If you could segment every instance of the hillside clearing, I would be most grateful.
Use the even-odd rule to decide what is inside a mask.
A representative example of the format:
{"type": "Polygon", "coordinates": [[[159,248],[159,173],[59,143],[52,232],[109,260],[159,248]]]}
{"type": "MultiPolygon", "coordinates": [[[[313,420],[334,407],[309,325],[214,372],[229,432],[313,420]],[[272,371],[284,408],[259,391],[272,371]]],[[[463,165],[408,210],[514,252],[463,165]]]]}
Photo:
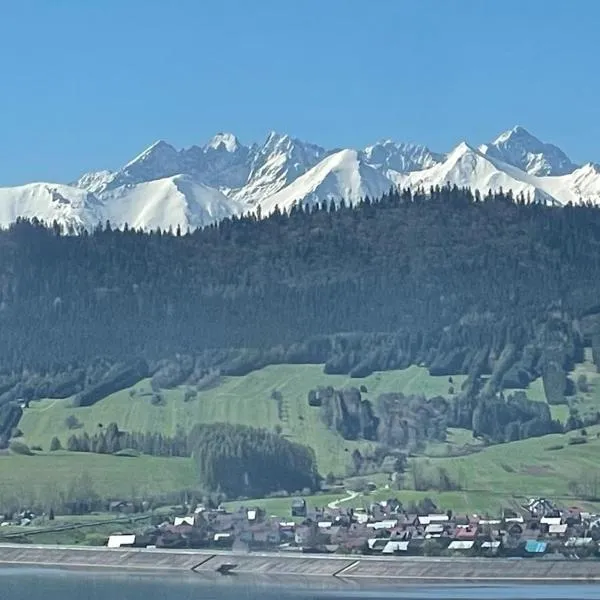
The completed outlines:
{"type": "MultiPolygon", "coordinates": [[[[158,432],[167,435],[174,435],[178,426],[189,429],[196,423],[227,422],[281,430],[282,434],[290,439],[310,446],[315,450],[321,474],[336,472],[344,475],[350,454],[356,448],[368,448],[371,443],[346,441],[326,427],[321,419],[319,409],[310,407],[307,400],[308,392],[320,386],[331,386],[335,388],[365,386],[368,390],[362,396],[374,400],[381,392],[403,392],[407,394],[423,394],[428,397],[448,394],[448,377],[433,377],[422,367],[412,366],[407,369],[375,373],[363,379],[353,379],[345,375],[324,375],[322,365],[273,365],[250,373],[242,377],[223,377],[216,387],[199,392],[195,399],[184,402],[186,387],[162,391],[164,406],[153,406],[150,380],[144,380],[132,387],[113,394],[90,407],[73,408],[70,400],[44,400],[33,403],[25,412],[19,425],[29,445],[39,445],[45,450],[49,448],[52,437],[57,435],[64,447],[71,433],[65,422],[68,416],[74,415],[83,426],[74,432],[80,434],[86,431],[91,434],[112,422],[116,422],[121,430],[158,432]],[[273,391],[278,391],[283,399],[279,402],[273,398],[273,391]]],[[[454,385],[458,388],[465,377],[456,376],[454,385]]]]}

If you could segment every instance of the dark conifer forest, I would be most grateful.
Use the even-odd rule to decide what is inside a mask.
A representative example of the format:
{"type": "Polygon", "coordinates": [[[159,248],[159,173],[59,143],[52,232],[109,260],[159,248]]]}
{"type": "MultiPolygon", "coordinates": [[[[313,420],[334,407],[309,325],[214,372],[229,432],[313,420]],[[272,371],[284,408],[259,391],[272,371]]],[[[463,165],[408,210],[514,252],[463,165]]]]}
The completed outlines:
{"type": "MultiPolygon", "coordinates": [[[[590,206],[546,207],[501,192],[483,197],[468,190],[447,187],[426,192],[394,191],[375,201],[367,198],[358,205],[298,207],[260,220],[253,215],[229,219],[202,230],[146,233],[127,228],[118,230],[105,223],[92,232],[67,232],[57,226],[22,219],[0,234],[0,407],[18,399],[76,396],[84,406],[147,375],[162,379],[162,386],[202,382],[216,370],[223,374],[243,374],[264,365],[279,363],[325,363],[325,371],[361,377],[373,372],[423,364],[437,375],[470,374],[463,394],[491,396],[507,389],[523,387],[541,375],[553,402],[562,402],[570,384],[565,373],[581,357],[585,343],[593,345],[596,364],[600,363],[600,336],[595,315],[600,315],[600,210],[590,206]]],[[[6,408],[5,428],[11,428],[19,416],[6,408]]]]}

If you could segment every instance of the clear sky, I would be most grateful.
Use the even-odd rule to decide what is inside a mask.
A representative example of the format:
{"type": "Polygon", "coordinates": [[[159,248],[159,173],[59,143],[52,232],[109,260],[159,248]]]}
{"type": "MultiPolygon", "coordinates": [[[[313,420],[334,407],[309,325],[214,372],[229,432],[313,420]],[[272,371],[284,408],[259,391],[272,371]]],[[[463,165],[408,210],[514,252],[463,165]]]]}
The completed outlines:
{"type": "Polygon", "coordinates": [[[203,142],[217,131],[233,131],[244,142],[261,141],[272,128],[328,147],[361,147],[382,137],[426,143],[434,150],[446,151],[463,138],[476,145],[519,123],[544,140],[559,144],[575,161],[600,161],[600,0],[174,0],[4,0],[0,17],[0,186],[36,180],[70,181],[85,171],[118,167],[160,137],[179,147],[203,142]]]}

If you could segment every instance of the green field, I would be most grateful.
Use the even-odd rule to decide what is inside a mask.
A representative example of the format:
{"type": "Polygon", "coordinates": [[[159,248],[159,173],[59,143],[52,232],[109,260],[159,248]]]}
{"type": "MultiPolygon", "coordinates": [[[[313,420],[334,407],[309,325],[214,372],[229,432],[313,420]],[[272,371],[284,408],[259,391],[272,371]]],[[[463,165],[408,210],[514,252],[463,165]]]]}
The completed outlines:
{"type": "MultiPolygon", "coordinates": [[[[178,425],[189,429],[193,424],[223,421],[264,427],[274,430],[278,425],[289,439],[308,445],[315,449],[321,474],[331,471],[344,474],[350,453],[354,448],[369,445],[362,442],[349,442],[327,429],[321,420],[319,408],[310,408],[307,401],[308,392],[319,386],[332,386],[336,388],[365,385],[368,391],[363,397],[375,399],[380,392],[420,393],[427,396],[446,395],[449,386],[447,377],[432,377],[425,368],[414,366],[401,370],[375,373],[363,379],[352,379],[347,376],[325,375],[321,365],[277,365],[266,367],[242,377],[223,377],[218,386],[198,393],[198,398],[184,403],[185,388],[164,391],[165,406],[152,406],[149,381],[145,380],[133,387],[136,391],[135,396],[130,395],[130,388],[111,395],[91,407],[73,408],[69,400],[44,400],[34,403],[27,409],[19,425],[28,444],[48,449],[52,437],[56,434],[65,446],[70,433],[64,421],[72,414],[85,426],[76,433],[95,433],[100,423],[104,426],[115,421],[121,429],[132,431],[154,431],[173,436],[178,425]],[[279,415],[277,402],[271,397],[275,389],[283,395],[284,415],[279,415]]],[[[458,376],[454,378],[454,388],[459,389],[464,377],[458,376]]]]}
{"type": "Polygon", "coordinates": [[[22,506],[39,505],[51,505],[53,498],[59,498],[62,493],[66,492],[82,473],[88,473],[93,483],[93,491],[103,498],[141,498],[195,487],[196,481],[193,460],[183,458],[165,458],[145,456],[126,458],[97,454],[60,452],[50,454],[38,454],[34,456],[8,455],[0,455],[0,506],[17,498],[22,506]]]}

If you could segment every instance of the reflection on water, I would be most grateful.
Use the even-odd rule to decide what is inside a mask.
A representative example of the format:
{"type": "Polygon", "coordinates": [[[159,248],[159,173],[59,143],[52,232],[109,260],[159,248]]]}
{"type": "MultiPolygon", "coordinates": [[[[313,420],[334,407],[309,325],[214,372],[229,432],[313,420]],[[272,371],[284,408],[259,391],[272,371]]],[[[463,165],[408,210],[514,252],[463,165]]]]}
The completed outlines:
{"type": "Polygon", "coordinates": [[[0,568],[0,600],[242,600],[320,600],[357,599],[380,600],[590,600],[600,600],[600,586],[595,584],[501,585],[425,585],[402,583],[372,585],[355,581],[338,581],[333,578],[298,580],[272,581],[243,577],[206,577],[184,573],[150,574],[115,572],[93,572],[23,568],[0,568]]]}

